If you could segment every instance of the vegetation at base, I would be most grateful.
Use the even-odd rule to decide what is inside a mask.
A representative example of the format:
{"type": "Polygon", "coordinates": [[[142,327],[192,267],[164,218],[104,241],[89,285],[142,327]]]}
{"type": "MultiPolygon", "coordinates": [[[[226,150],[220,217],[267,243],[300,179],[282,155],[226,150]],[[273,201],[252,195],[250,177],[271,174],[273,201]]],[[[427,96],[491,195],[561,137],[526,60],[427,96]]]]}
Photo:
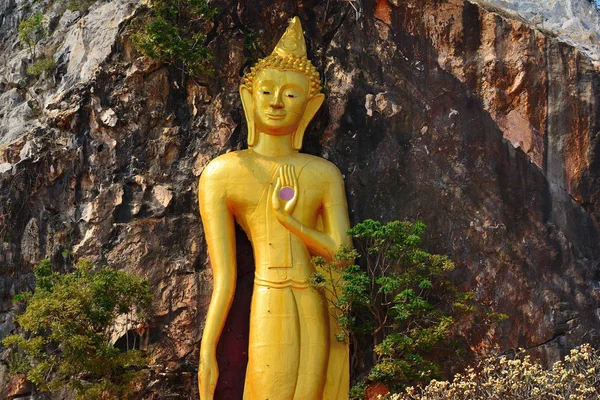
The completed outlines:
{"type": "Polygon", "coordinates": [[[48,31],[47,26],[47,22],[42,13],[36,13],[31,18],[21,21],[18,27],[18,37],[21,42],[28,46],[31,54],[32,58],[36,59],[36,48],[38,43],[47,37],[48,31]]]}
{"type": "Polygon", "coordinates": [[[131,37],[136,46],[144,55],[178,67],[185,73],[195,76],[204,75],[211,72],[210,62],[212,58],[210,51],[206,45],[206,38],[205,30],[207,23],[211,21],[217,13],[217,9],[207,4],[207,0],[148,0],[151,8],[151,14],[143,29],[131,37]]]}
{"type": "MultiPolygon", "coordinates": [[[[440,369],[431,352],[442,346],[449,348],[454,335],[453,330],[455,320],[472,312],[475,304],[473,293],[459,289],[449,280],[449,273],[454,270],[454,264],[447,256],[432,254],[421,248],[422,239],[426,226],[421,222],[406,222],[396,221],[385,224],[371,220],[366,220],[349,230],[357,250],[342,248],[329,263],[319,257],[312,259],[318,271],[310,278],[313,286],[325,291],[328,296],[331,312],[335,313],[342,331],[338,335],[338,341],[352,341],[355,350],[358,346],[358,339],[368,337],[372,340],[374,363],[366,380],[373,382],[380,382],[395,390],[421,383],[426,383],[440,375],[440,369]],[[361,265],[352,264],[353,259],[362,259],[361,265]]],[[[351,399],[363,399],[367,384],[364,382],[352,388],[351,399]]],[[[495,314],[502,319],[506,316],[495,314]]],[[[353,367],[356,362],[354,354],[353,367]]]]}
{"type": "Polygon", "coordinates": [[[36,60],[33,64],[27,67],[26,71],[28,75],[38,79],[43,73],[50,72],[56,67],[57,63],[53,56],[46,56],[36,60]]]}
{"type": "Polygon", "coordinates": [[[120,351],[110,343],[110,330],[118,316],[126,316],[129,323],[139,323],[148,317],[151,304],[151,298],[148,282],[142,278],[107,268],[95,270],[89,261],[82,259],[77,264],[74,272],[66,274],[52,272],[50,260],[43,260],[34,270],[37,285],[34,292],[17,294],[13,301],[25,307],[25,311],[14,319],[24,333],[7,336],[2,343],[9,348],[8,363],[10,373],[24,376],[41,390],[51,392],[65,389],[74,390],[77,399],[129,399],[136,392],[135,385],[140,376],[140,370],[147,365],[147,358],[144,352],[137,350],[120,351]]]}
{"type": "Polygon", "coordinates": [[[349,399],[352,400],[362,400],[366,398],[366,394],[368,387],[368,383],[365,381],[360,381],[350,389],[349,395],[349,399]]]}
{"type": "Polygon", "coordinates": [[[448,399],[461,400],[481,399],[494,400],[557,399],[591,400],[600,398],[600,353],[588,344],[584,344],[580,348],[571,350],[570,354],[561,361],[555,363],[551,369],[545,369],[522,350],[512,360],[505,356],[484,358],[474,367],[469,367],[461,374],[456,374],[452,382],[432,380],[426,387],[408,387],[405,393],[390,395],[386,398],[393,400],[444,400],[448,399]]]}

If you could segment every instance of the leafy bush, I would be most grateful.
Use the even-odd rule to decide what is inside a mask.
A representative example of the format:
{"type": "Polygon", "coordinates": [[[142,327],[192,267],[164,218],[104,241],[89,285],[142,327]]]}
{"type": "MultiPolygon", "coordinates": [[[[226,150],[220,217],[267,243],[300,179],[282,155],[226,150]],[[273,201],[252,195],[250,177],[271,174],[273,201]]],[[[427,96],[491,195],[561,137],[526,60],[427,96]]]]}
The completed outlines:
{"type": "Polygon", "coordinates": [[[15,302],[24,303],[25,311],[14,319],[26,333],[10,335],[3,340],[3,344],[9,348],[8,364],[11,373],[23,375],[42,391],[54,391],[67,388],[76,392],[76,399],[123,399],[130,398],[141,370],[147,363],[144,353],[137,350],[120,351],[109,342],[110,329],[118,316],[126,315],[139,322],[147,315],[151,301],[148,282],[138,277],[107,268],[94,271],[90,262],[86,260],[80,260],[74,273],[62,274],[52,271],[50,261],[45,259],[34,270],[37,286],[33,293],[22,293],[14,297],[15,302]]]}
{"type": "Polygon", "coordinates": [[[53,56],[47,56],[37,60],[31,65],[27,67],[26,71],[28,75],[33,77],[38,78],[46,72],[50,72],[55,68],[57,64],[53,56]]]}
{"type": "Polygon", "coordinates": [[[206,24],[216,15],[217,9],[207,4],[207,0],[149,0],[152,11],[150,17],[142,31],[131,36],[137,48],[145,55],[176,66],[183,71],[192,75],[203,75],[210,71],[209,63],[212,58],[209,50],[206,46],[206,36],[205,32],[206,24]]]}
{"type": "Polygon", "coordinates": [[[90,7],[95,1],[96,0],[64,0],[67,4],[67,8],[72,11],[77,11],[81,14],[84,14],[88,12],[90,7]]]}
{"type": "MultiPolygon", "coordinates": [[[[330,264],[320,257],[313,259],[318,271],[312,278],[312,285],[328,293],[331,309],[336,315],[342,331],[338,335],[338,340],[345,341],[350,339],[356,350],[358,337],[371,336],[375,355],[374,365],[367,380],[384,383],[397,390],[418,383],[425,383],[439,376],[439,365],[430,354],[437,347],[451,341],[455,318],[473,311],[473,293],[461,290],[451,283],[448,276],[455,264],[446,256],[431,254],[420,247],[425,229],[423,222],[404,222],[396,221],[385,224],[368,219],[353,228],[347,233],[352,236],[357,250],[341,249],[330,264]],[[361,256],[363,266],[346,264],[361,256]]],[[[352,399],[361,399],[367,386],[363,384],[353,389],[352,399]]]]}
{"type": "Polygon", "coordinates": [[[36,13],[31,18],[21,21],[18,27],[18,39],[29,47],[32,57],[36,58],[36,47],[39,42],[47,37],[47,22],[44,17],[44,15],[40,13],[36,13]]]}
{"type": "Polygon", "coordinates": [[[448,399],[461,400],[481,399],[492,400],[557,399],[590,400],[600,398],[600,353],[588,344],[584,344],[579,349],[575,349],[562,361],[556,362],[551,369],[545,369],[522,351],[512,360],[504,356],[486,358],[473,367],[467,368],[464,374],[456,374],[452,382],[435,380],[425,387],[420,388],[408,387],[405,393],[388,396],[392,400],[444,400],[448,399]]]}

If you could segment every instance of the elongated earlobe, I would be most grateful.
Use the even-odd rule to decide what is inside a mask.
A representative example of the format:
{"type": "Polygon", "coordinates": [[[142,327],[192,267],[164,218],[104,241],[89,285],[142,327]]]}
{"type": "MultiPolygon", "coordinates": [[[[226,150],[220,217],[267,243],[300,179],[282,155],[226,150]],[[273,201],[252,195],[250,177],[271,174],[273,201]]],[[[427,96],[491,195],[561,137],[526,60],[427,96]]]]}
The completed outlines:
{"type": "Polygon", "coordinates": [[[309,100],[306,109],[297,129],[293,136],[292,141],[292,146],[294,150],[300,150],[302,146],[303,139],[305,131],[308,125],[315,115],[321,106],[325,98],[324,94],[320,93],[309,100]]]}
{"type": "Polygon", "coordinates": [[[244,111],[246,118],[248,130],[248,147],[252,147],[256,144],[257,140],[255,131],[254,116],[253,102],[252,93],[249,87],[245,85],[240,85],[239,91],[244,111]]]}

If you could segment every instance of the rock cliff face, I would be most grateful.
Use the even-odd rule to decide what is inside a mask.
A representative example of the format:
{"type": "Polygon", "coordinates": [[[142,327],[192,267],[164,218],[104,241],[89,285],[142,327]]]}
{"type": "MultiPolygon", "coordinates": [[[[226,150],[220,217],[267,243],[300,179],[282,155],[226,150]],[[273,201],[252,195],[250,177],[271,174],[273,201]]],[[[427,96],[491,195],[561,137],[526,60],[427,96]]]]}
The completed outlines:
{"type": "MultiPolygon", "coordinates": [[[[145,11],[133,0],[99,1],[84,16],[64,9],[61,2],[1,0],[0,15],[0,338],[14,329],[11,297],[33,287],[32,267],[43,258],[51,258],[59,268],[68,269],[60,253],[70,249],[74,255],[148,277],[153,288],[156,315],[148,334],[153,360],[143,398],[196,398],[198,349],[212,285],[197,203],[197,180],[207,162],[219,154],[246,146],[246,126],[237,91],[241,76],[255,59],[269,53],[294,14],[303,21],[310,57],[323,76],[328,98],[306,135],[304,152],[326,157],[344,173],[352,223],[367,219],[421,219],[429,225],[427,247],[451,255],[457,262],[456,282],[475,291],[479,300],[510,316],[509,320],[486,332],[478,331],[471,343],[473,352],[484,353],[495,344],[503,350],[525,346],[550,361],[581,341],[600,345],[600,82],[598,70],[584,54],[545,31],[497,13],[498,9],[459,0],[366,0],[359,2],[328,1],[239,2],[224,0],[213,2],[221,10],[208,37],[215,58],[216,74],[208,80],[183,79],[180,71],[140,57],[129,40],[133,22],[145,11]],[[16,44],[17,23],[38,10],[48,14],[52,36],[40,45],[54,53],[59,65],[51,75],[27,83],[25,68],[29,55],[16,44]]],[[[235,398],[243,378],[244,315],[252,284],[252,260],[247,241],[240,235],[238,296],[222,344],[220,398],[235,398]]],[[[9,385],[2,365],[0,372],[2,399],[20,392],[27,397],[29,388],[9,385]]]]}

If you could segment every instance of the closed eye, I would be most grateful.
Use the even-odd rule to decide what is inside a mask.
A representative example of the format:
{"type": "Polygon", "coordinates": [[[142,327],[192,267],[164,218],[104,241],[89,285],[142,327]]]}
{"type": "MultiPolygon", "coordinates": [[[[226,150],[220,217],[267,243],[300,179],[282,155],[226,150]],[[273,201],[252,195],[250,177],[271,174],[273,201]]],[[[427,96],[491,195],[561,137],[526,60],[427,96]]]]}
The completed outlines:
{"type": "Polygon", "coordinates": [[[297,98],[301,96],[301,93],[298,91],[294,89],[289,89],[284,91],[284,96],[288,98],[297,98]]]}

